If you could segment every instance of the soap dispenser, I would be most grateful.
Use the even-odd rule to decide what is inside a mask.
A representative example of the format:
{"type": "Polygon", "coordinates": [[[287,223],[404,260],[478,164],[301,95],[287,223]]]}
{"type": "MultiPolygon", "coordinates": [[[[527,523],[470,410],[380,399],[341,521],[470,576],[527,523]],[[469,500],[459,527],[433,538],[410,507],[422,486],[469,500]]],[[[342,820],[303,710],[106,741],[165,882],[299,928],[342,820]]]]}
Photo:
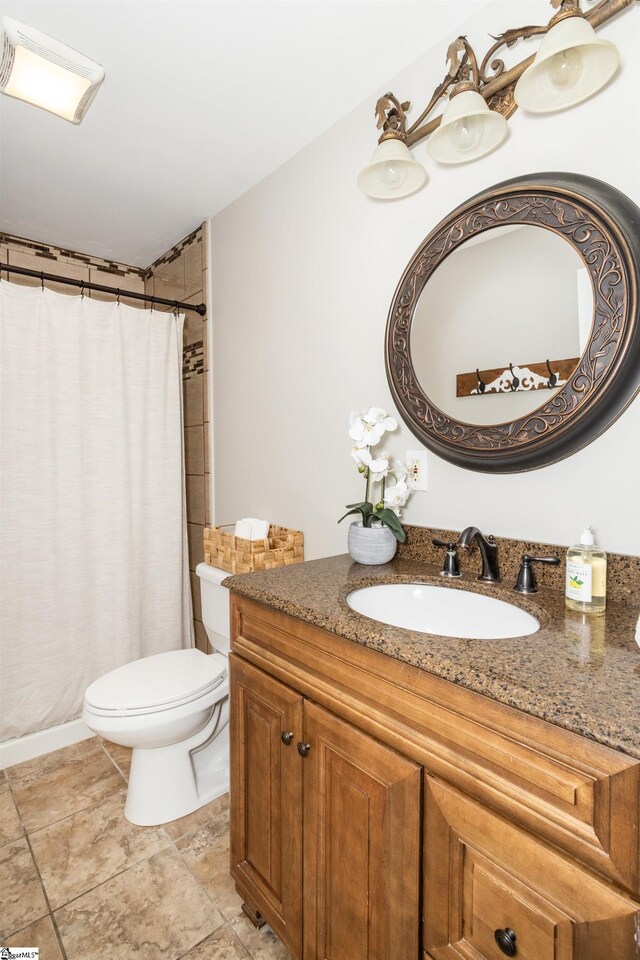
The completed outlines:
{"type": "Polygon", "coordinates": [[[606,578],[607,560],[605,552],[596,546],[591,528],[587,526],[583,531],[579,543],[569,548],[566,560],[566,605],[568,609],[581,613],[602,614],[606,606],[606,578]]]}

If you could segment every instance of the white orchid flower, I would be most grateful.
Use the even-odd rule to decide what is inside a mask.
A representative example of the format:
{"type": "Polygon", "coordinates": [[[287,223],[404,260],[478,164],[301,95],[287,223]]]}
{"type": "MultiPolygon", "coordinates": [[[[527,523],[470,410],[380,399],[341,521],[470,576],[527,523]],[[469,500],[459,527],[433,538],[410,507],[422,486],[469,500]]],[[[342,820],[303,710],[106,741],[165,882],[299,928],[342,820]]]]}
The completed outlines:
{"type": "Polygon", "coordinates": [[[410,495],[410,491],[405,480],[399,480],[396,484],[389,486],[385,491],[384,502],[386,506],[395,512],[397,516],[400,516],[400,508],[405,505],[410,495]]]}
{"type": "Polygon", "coordinates": [[[357,466],[358,466],[359,472],[364,473],[367,465],[368,465],[367,460],[371,460],[371,456],[367,447],[362,448],[354,445],[351,451],[351,455],[357,466]]]}
{"type": "Polygon", "coordinates": [[[393,475],[396,481],[406,480],[408,473],[407,466],[396,458],[391,458],[389,473],[393,475]]]}
{"type": "Polygon", "coordinates": [[[371,407],[367,412],[357,413],[351,412],[350,419],[349,435],[358,448],[377,446],[385,432],[397,429],[397,421],[391,417],[380,407],[371,407]]]}
{"type": "Polygon", "coordinates": [[[379,482],[387,477],[389,470],[389,454],[383,453],[378,457],[369,461],[368,465],[370,478],[372,482],[379,482]]]}
{"type": "Polygon", "coordinates": [[[368,448],[361,449],[355,446],[352,450],[352,456],[358,465],[368,468],[369,472],[369,477],[372,482],[379,482],[387,476],[389,455],[385,453],[381,454],[378,458],[374,459],[371,454],[368,448]]]}
{"type": "Polygon", "coordinates": [[[361,448],[374,446],[379,442],[384,430],[379,431],[378,426],[367,423],[362,417],[354,421],[349,430],[349,436],[354,442],[356,447],[361,448]]]}
{"type": "Polygon", "coordinates": [[[365,422],[378,428],[382,428],[380,435],[387,431],[394,431],[397,427],[397,423],[395,419],[387,415],[386,411],[379,407],[371,407],[363,418],[365,422]]]}

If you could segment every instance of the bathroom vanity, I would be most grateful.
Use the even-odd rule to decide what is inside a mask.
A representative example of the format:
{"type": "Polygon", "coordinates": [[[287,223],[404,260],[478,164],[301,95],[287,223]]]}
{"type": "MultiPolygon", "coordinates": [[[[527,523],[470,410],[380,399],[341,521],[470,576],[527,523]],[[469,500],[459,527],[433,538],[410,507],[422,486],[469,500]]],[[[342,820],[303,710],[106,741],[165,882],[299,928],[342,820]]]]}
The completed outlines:
{"type": "Polygon", "coordinates": [[[486,588],[466,573],[450,589],[478,590],[517,604],[541,621],[538,633],[513,640],[464,640],[431,636],[378,623],[352,611],[344,600],[351,590],[377,582],[441,583],[436,566],[402,558],[377,569],[352,564],[349,557],[335,557],[290,568],[228,579],[232,593],[231,870],[247,912],[257,924],[267,921],[295,957],[307,960],[427,960],[498,960],[507,955],[529,960],[637,960],[640,931],[640,727],[637,692],[640,679],[640,652],[633,637],[638,611],[619,601],[592,625],[565,613],[562,593],[544,588],[533,599],[514,595],[508,582],[486,588]]]}

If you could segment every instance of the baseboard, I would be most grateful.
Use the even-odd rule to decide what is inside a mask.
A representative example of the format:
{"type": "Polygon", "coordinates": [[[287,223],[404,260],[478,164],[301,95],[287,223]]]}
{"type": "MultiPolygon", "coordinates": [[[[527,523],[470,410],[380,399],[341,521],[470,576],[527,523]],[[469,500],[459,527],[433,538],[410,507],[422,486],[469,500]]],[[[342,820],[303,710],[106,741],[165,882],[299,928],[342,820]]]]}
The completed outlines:
{"type": "Polygon", "coordinates": [[[19,737],[10,739],[0,743],[0,770],[92,737],[94,733],[78,718],[72,721],[19,737]]]}

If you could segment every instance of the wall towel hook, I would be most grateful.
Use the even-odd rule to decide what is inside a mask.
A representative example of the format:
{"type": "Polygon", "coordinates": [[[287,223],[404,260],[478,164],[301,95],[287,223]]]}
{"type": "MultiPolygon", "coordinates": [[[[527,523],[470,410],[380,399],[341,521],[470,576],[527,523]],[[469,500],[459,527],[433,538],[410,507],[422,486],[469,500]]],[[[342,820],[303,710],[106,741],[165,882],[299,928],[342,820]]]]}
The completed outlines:
{"type": "Polygon", "coordinates": [[[516,375],[514,371],[512,363],[508,364],[512,375],[511,387],[511,391],[516,391],[520,384],[520,380],[516,375]]]}
{"type": "Polygon", "coordinates": [[[547,359],[546,362],[547,369],[549,373],[548,384],[549,390],[556,386],[558,378],[556,374],[552,372],[549,359],[547,359]]]}
{"type": "Polygon", "coordinates": [[[479,368],[476,368],[476,374],[478,383],[477,384],[478,393],[482,394],[485,392],[486,386],[485,382],[482,379],[480,375],[479,368]]]}

